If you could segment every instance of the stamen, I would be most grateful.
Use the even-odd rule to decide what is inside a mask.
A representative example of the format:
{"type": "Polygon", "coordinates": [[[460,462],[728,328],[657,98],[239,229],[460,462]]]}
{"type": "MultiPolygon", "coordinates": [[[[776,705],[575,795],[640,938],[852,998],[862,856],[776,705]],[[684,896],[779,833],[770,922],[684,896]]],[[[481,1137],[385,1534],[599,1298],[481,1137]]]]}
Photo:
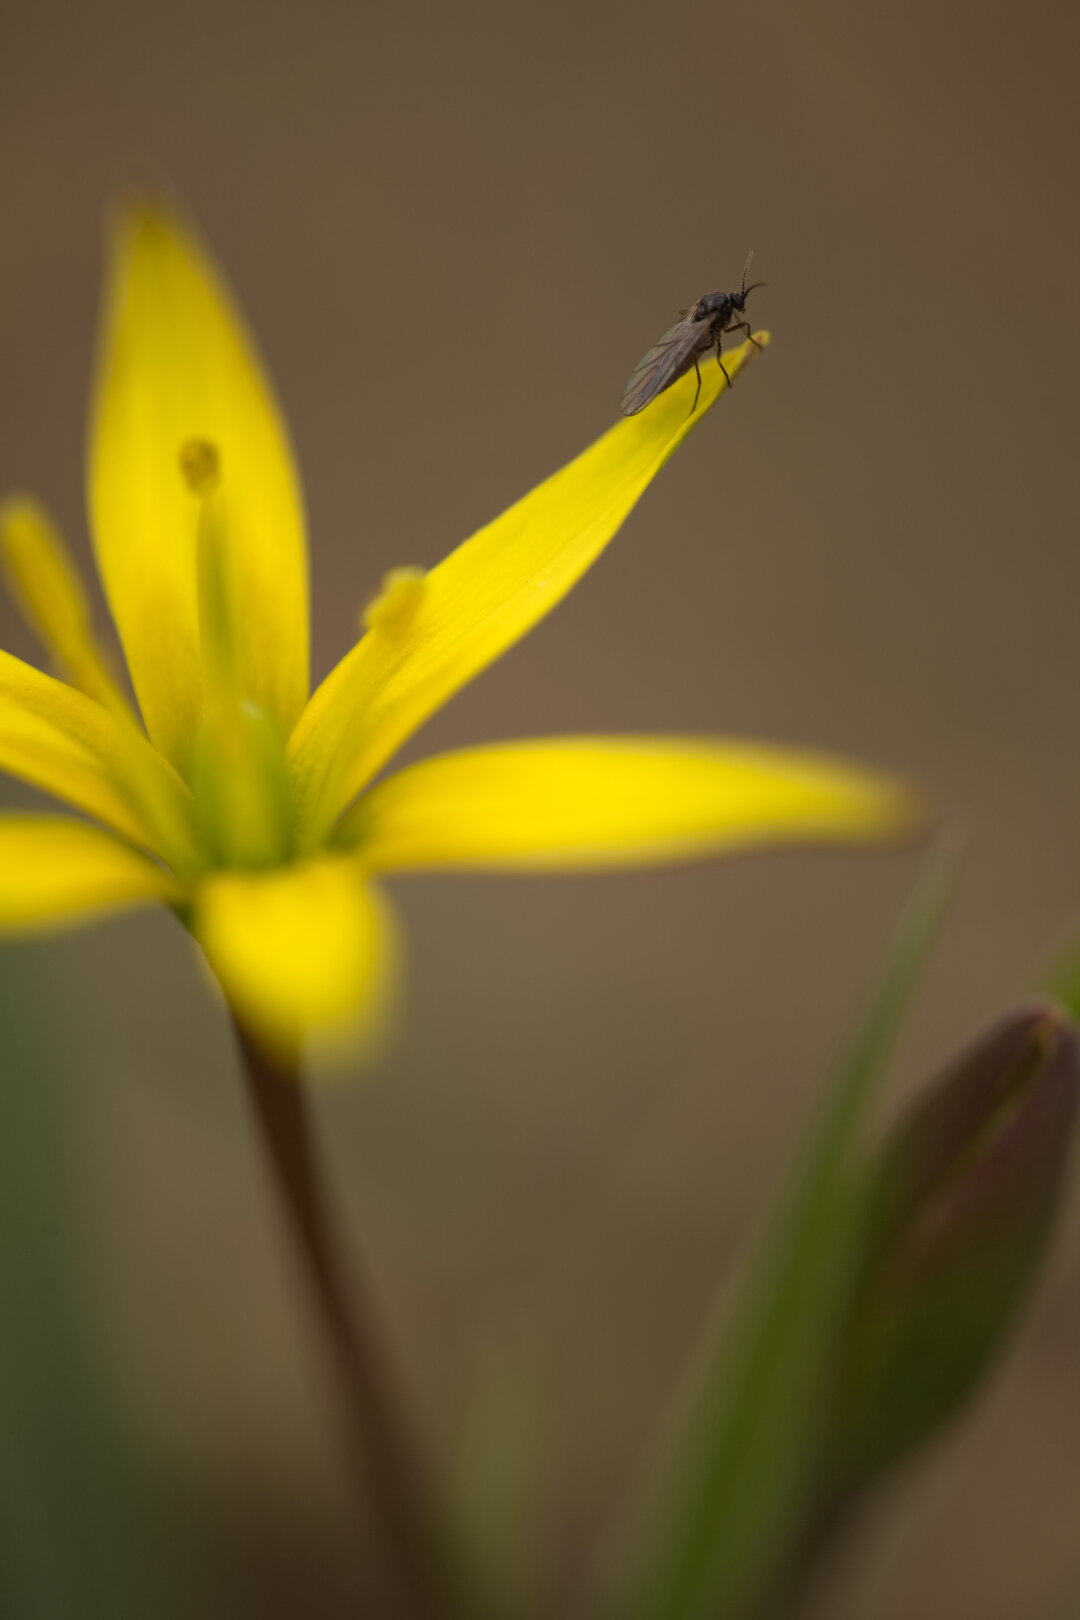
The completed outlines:
{"type": "Polygon", "coordinates": [[[425,571],[416,567],[405,566],[393,569],[384,576],[379,593],[365,607],[362,614],[362,625],[369,631],[381,631],[394,635],[402,635],[412,627],[427,590],[427,576],[425,571]]]}
{"type": "Polygon", "coordinates": [[[237,619],[231,563],[228,489],[217,444],[193,437],[179,448],[179,467],[186,484],[197,501],[196,566],[200,650],[203,679],[203,707],[191,758],[190,783],[194,795],[196,827],[213,860],[222,866],[257,869],[279,865],[289,858],[292,818],[291,787],[282,739],[274,719],[244,692],[237,642],[237,619]]]}
{"type": "Polygon", "coordinates": [[[197,828],[214,861],[223,866],[257,869],[279,865],[288,860],[291,844],[292,808],[290,780],[282,742],[276,723],[266,711],[252,702],[224,700],[208,707],[201,721],[194,748],[191,777],[197,828]]]}
{"type": "Polygon", "coordinates": [[[216,445],[208,440],[193,437],[182,444],[178,456],[181,475],[198,502],[196,565],[200,642],[206,699],[213,703],[227,696],[237,698],[237,658],[229,585],[228,530],[222,485],[222,458],[216,445]]]}

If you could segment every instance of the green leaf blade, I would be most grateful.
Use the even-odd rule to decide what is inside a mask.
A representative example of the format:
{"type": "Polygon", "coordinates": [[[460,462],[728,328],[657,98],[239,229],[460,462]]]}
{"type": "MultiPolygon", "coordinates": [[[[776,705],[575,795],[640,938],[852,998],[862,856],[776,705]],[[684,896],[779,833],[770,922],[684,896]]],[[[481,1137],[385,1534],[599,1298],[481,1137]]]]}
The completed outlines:
{"type": "Polygon", "coordinates": [[[817,1442],[826,1377],[853,1279],[866,1185],[857,1168],[856,1147],[902,1015],[936,935],[954,880],[958,854],[950,841],[932,855],[902,916],[891,949],[790,1176],[721,1343],[711,1352],[670,1467],[643,1527],[646,1548],[615,1612],[629,1620],[720,1620],[745,1613],[797,1524],[817,1442]]]}

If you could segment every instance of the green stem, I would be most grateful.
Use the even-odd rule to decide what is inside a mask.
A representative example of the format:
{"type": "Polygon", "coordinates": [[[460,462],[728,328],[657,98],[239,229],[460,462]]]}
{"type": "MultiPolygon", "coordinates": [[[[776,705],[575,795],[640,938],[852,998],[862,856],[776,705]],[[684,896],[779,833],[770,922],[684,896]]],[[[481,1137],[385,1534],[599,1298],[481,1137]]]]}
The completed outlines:
{"type": "Polygon", "coordinates": [[[458,1608],[445,1586],[446,1556],[433,1497],[409,1423],[401,1408],[393,1377],[371,1311],[356,1287],[347,1287],[334,1228],[313,1153],[305,1093],[298,1064],[271,1058],[238,1019],[234,1020],[251,1106],[287,1227],[338,1382],[346,1419],[349,1459],[374,1510],[399,1598],[411,1620],[452,1620],[458,1608]]]}

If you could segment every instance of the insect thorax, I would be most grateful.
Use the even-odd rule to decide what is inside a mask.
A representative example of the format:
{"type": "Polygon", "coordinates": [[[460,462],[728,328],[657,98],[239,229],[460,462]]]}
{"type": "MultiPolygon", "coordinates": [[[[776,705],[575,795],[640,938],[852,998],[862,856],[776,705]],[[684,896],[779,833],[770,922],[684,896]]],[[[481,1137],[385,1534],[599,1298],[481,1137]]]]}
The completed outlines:
{"type": "Polygon", "coordinates": [[[733,305],[732,296],[717,292],[704,295],[693,308],[692,317],[694,321],[713,320],[719,317],[726,321],[731,312],[733,305]]]}

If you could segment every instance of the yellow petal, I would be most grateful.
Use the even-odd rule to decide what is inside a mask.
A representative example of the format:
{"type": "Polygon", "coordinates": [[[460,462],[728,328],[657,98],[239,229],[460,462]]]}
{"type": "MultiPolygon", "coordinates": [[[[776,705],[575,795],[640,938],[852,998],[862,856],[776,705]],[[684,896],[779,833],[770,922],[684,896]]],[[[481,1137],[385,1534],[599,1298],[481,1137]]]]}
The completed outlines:
{"type": "Polygon", "coordinates": [[[879,842],[911,831],[917,817],[913,794],[899,782],[823,756],[741,742],[670,738],[583,738],[485,746],[434,757],[391,776],[364,796],[343,821],[340,832],[373,870],[442,866],[548,869],[637,865],[773,844],[879,842]]]}
{"type": "Polygon", "coordinates": [[[208,878],[198,893],[193,928],[234,1012],[271,1050],[292,1050],[306,1035],[344,1044],[368,1037],[385,1007],[395,977],[396,945],[391,919],[381,899],[351,859],[324,857],[268,873],[227,873],[208,878]]]}
{"type": "Polygon", "coordinates": [[[0,505],[0,560],[10,595],[62,674],[75,687],[106,706],[128,714],[129,706],[108,666],[108,661],[94,634],[89,599],[70,552],[45,509],[27,496],[12,496],[0,505]]]}
{"type": "Polygon", "coordinates": [[[124,212],[113,241],[91,427],[89,501],[98,563],[151,738],[182,772],[186,769],[201,700],[196,541],[199,509],[181,469],[181,452],[193,442],[211,444],[219,458],[229,514],[229,570],[236,607],[237,653],[244,693],[268,711],[287,735],[307,695],[307,565],[301,497],[287,435],[261,364],[228,293],[213,266],[185,227],[160,205],[142,203],[124,212]]]}
{"type": "Polygon", "coordinates": [[[0,815],[0,930],[7,932],[42,931],[156,900],[172,902],[180,898],[176,883],[159,867],[102,830],[73,821],[40,816],[0,815]]]}
{"type": "MultiPolygon", "coordinates": [[[[462,545],[422,579],[422,594],[414,588],[407,618],[374,616],[368,632],[313,695],[290,741],[290,753],[297,776],[301,840],[313,844],[389,756],[438,707],[521,637],[560,601],[605,548],[656,473],[726,388],[716,365],[705,367],[698,410],[689,415],[696,384],[691,373],[638,416],[622,419],[594,445],[462,545]]],[[[732,378],[760,351],[746,343],[724,357],[732,378]]]]}
{"type": "Polygon", "coordinates": [[[96,817],[120,833],[184,868],[197,862],[192,840],[192,807],[190,794],[168,765],[131,724],[64,683],[7,654],[0,651],[0,768],[96,817]]]}

